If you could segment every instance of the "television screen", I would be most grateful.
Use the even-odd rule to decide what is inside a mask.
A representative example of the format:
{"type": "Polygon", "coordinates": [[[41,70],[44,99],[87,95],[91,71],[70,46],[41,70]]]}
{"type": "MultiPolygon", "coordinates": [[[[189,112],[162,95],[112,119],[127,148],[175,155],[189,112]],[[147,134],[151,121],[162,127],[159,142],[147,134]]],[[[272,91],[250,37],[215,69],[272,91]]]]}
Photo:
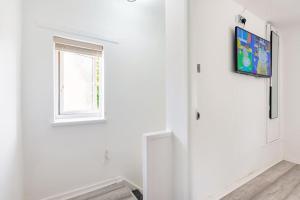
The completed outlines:
{"type": "Polygon", "coordinates": [[[271,69],[271,55],[270,42],[237,26],[235,30],[236,42],[236,68],[237,72],[247,74],[258,76],[267,77],[271,77],[272,74],[271,69]]]}

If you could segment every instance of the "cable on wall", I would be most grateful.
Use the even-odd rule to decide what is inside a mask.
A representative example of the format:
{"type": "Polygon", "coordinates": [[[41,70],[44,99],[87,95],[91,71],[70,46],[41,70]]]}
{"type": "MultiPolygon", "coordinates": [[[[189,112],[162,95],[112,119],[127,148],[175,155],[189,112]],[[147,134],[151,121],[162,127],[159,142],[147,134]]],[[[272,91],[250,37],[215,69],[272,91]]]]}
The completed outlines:
{"type": "Polygon", "coordinates": [[[243,16],[244,12],[245,13],[247,9],[245,6],[243,9],[237,17],[237,21],[238,25],[242,28],[245,28],[247,20],[246,17],[243,16]]]}

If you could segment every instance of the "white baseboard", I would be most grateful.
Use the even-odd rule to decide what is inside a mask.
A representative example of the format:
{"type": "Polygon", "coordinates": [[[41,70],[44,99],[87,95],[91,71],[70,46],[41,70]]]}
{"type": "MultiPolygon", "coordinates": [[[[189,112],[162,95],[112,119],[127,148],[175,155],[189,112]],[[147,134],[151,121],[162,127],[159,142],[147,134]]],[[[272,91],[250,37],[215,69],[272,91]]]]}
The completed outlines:
{"type": "Polygon", "coordinates": [[[142,194],[143,192],[143,191],[142,187],[139,186],[135,184],[131,181],[127,179],[122,178],[124,179],[122,180],[126,182],[125,183],[131,190],[135,190],[136,189],[140,191],[142,194]]]}
{"type": "Polygon", "coordinates": [[[67,192],[41,199],[42,200],[65,200],[87,194],[88,193],[102,189],[107,188],[114,185],[124,183],[131,189],[133,190],[135,189],[139,189],[141,192],[141,188],[126,179],[122,177],[118,177],[110,179],[100,182],[87,186],[83,187],[73,190],[67,192]]]}

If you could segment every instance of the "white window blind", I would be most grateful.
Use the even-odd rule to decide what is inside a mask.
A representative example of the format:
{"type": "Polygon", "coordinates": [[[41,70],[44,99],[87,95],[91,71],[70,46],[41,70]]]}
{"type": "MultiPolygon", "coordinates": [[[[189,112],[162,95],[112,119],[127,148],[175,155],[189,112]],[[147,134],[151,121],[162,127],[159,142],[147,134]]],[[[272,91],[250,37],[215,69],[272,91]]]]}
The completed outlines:
{"type": "Polygon", "coordinates": [[[79,41],[63,38],[55,36],[54,38],[55,46],[56,50],[62,51],[66,51],[76,53],[87,55],[96,56],[102,56],[103,46],[95,44],[79,41]]]}

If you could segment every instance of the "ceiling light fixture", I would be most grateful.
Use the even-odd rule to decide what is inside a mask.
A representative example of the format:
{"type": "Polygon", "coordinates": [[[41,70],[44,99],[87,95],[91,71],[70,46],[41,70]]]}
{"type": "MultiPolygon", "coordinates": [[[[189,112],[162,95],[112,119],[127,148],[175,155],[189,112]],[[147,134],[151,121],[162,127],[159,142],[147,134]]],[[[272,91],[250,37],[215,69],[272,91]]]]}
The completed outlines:
{"type": "Polygon", "coordinates": [[[126,0],[129,2],[135,2],[137,0],[126,0]]]}

